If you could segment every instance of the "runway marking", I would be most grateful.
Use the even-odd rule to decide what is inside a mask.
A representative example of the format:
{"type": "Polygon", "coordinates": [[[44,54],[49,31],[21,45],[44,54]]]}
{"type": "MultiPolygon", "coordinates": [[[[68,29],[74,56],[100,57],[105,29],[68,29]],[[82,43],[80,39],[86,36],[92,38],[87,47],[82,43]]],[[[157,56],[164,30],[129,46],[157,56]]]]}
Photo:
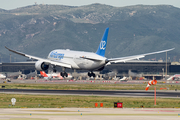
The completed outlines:
{"type": "Polygon", "coordinates": [[[122,95],[126,94],[131,95],[129,94],[135,95],[133,94],[140,95],[147,95],[151,94],[154,95],[154,93],[113,93],[116,94],[124,94],[122,95]]]}
{"type": "Polygon", "coordinates": [[[180,112],[180,110],[175,110],[177,111],[173,110],[138,110],[141,111],[149,111],[147,112],[151,111],[152,113],[152,111],[155,112],[180,112]]]}
{"type": "Polygon", "coordinates": [[[47,120],[49,119],[39,118],[25,118],[17,117],[19,118],[15,118],[5,119],[0,119],[1,120],[47,120]]]}
{"type": "MultiPolygon", "coordinates": [[[[118,94],[127,95],[125,94],[130,95],[154,95],[154,93],[113,93],[116,94],[118,94]]],[[[157,96],[160,95],[167,95],[165,94],[156,94],[157,96]]]]}
{"type": "MultiPolygon", "coordinates": [[[[97,115],[104,116],[178,116],[178,114],[158,114],[160,113],[152,114],[105,114],[107,113],[102,114],[98,114],[94,113],[95,114],[91,113],[87,114],[89,113],[83,113],[83,115],[88,115],[86,116],[91,115],[95,115],[99,116],[97,115]]],[[[35,113],[32,113],[32,116],[36,116],[41,115],[45,116],[52,115],[64,116],[65,115],[80,115],[80,113],[75,113],[77,114],[73,113],[61,114],[51,114],[47,113],[41,114],[37,113],[39,114],[35,113]]],[[[21,113],[23,114],[0,114],[0,116],[7,115],[20,116],[24,115],[22,116],[28,115],[29,117],[29,114],[25,113],[26,114],[21,113]]]]}

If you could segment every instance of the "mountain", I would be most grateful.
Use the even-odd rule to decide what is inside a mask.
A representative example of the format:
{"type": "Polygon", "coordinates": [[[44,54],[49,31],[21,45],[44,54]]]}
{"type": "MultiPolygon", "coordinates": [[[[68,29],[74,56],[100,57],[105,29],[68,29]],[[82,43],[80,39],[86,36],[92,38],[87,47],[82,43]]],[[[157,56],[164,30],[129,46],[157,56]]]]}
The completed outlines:
{"type": "MultiPolygon", "coordinates": [[[[12,62],[15,56],[17,61],[26,60],[24,58],[14,54],[5,49],[4,46],[7,46],[13,49],[33,55],[45,58],[52,49],[69,49],[96,52],[101,38],[106,27],[110,27],[106,53],[106,57],[120,57],[157,51],[172,48],[176,49],[168,53],[168,57],[170,57],[172,61],[180,59],[180,40],[179,42],[180,34],[180,8],[177,8],[170,5],[139,5],[123,7],[117,7],[101,4],[94,4],[76,7],[78,6],[52,5],[33,5],[10,10],[6,10],[0,9],[0,55],[4,62],[9,62],[9,54],[12,54],[12,62]]],[[[154,58],[158,59],[161,58],[165,60],[165,53],[154,55],[144,58],[147,59],[154,58]]]]}

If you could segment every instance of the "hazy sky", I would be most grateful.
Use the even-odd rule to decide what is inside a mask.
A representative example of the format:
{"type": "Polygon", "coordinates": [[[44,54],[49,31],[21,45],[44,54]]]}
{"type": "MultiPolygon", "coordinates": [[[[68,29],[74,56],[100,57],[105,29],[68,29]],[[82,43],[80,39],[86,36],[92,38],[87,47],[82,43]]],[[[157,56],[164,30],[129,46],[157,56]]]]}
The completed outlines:
{"type": "Polygon", "coordinates": [[[14,9],[20,7],[22,7],[35,4],[36,1],[38,5],[39,4],[55,4],[64,5],[77,6],[86,5],[94,3],[98,3],[110,5],[118,7],[134,5],[140,4],[149,5],[157,5],[161,4],[172,5],[176,7],[180,8],[180,0],[0,0],[0,8],[8,10],[10,9],[14,9]]]}

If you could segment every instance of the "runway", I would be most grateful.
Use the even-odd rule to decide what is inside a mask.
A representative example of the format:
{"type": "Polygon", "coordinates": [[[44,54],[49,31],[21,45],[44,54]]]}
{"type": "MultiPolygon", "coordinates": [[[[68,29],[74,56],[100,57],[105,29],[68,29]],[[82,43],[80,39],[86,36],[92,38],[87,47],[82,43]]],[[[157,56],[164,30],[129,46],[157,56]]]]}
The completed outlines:
{"type": "MultiPolygon", "coordinates": [[[[19,94],[35,94],[52,95],[83,95],[87,96],[91,95],[98,96],[106,96],[123,97],[153,97],[154,95],[154,91],[135,90],[123,90],[111,91],[93,90],[47,90],[29,89],[0,89],[0,93],[4,93],[19,94]]],[[[156,95],[157,97],[166,98],[180,98],[180,91],[156,91],[156,95]]]]}
{"type": "Polygon", "coordinates": [[[107,120],[111,119],[116,120],[122,120],[120,119],[127,120],[179,120],[180,114],[180,109],[170,108],[125,108],[121,109],[115,108],[60,108],[16,108],[12,109],[6,108],[7,109],[0,108],[1,113],[0,114],[0,119],[6,120],[5,119],[15,120],[19,119],[24,120],[61,120],[59,119],[66,120],[101,120],[99,119],[107,120]]]}
{"type": "Polygon", "coordinates": [[[119,119],[128,120],[175,120],[179,120],[180,118],[180,109],[178,108],[125,108],[121,109],[115,108],[16,108],[10,109],[12,108],[5,108],[7,109],[0,108],[1,113],[0,114],[0,119],[4,120],[8,119],[9,120],[19,120],[17,119],[24,120],[61,120],[59,119],[66,120],[101,120],[99,119],[107,120],[111,119],[116,120],[121,120],[119,119]]]}

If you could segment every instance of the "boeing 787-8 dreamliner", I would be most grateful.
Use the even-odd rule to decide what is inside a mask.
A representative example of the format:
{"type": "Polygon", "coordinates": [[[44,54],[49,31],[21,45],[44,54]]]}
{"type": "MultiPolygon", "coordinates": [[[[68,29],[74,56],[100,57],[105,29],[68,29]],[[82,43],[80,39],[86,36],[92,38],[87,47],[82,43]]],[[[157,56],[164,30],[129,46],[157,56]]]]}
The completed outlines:
{"type": "Polygon", "coordinates": [[[107,64],[115,63],[120,62],[125,62],[129,60],[142,58],[146,56],[147,55],[155,54],[169,51],[174,49],[174,48],[166,50],[155,52],[138,55],[131,56],[125,57],[115,58],[109,59],[105,57],[105,53],[107,42],[109,28],[106,28],[106,29],[100,43],[96,53],[88,52],[77,51],[58,49],[51,51],[48,56],[47,59],[41,58],[23,53],[18,51],[13,50],[6,47],[8,50],[15,53],[31,59],[35,59],[38,60],[35,64],[35,68],[40,71],[44,71],[48,69],[50,65],[53,67],[53,71],[56,71],[56,66],[61,66],[63,69],[62,73],[61,71],[61,75],[62,77],[66,77],[69,75],[65,72],[65,68],[75,69],[88,70],[88,76],[92,76],[95,77],[95,74],[92,72],[98,70],[100,71],[103,70],[104,66],[107,64]]]}

